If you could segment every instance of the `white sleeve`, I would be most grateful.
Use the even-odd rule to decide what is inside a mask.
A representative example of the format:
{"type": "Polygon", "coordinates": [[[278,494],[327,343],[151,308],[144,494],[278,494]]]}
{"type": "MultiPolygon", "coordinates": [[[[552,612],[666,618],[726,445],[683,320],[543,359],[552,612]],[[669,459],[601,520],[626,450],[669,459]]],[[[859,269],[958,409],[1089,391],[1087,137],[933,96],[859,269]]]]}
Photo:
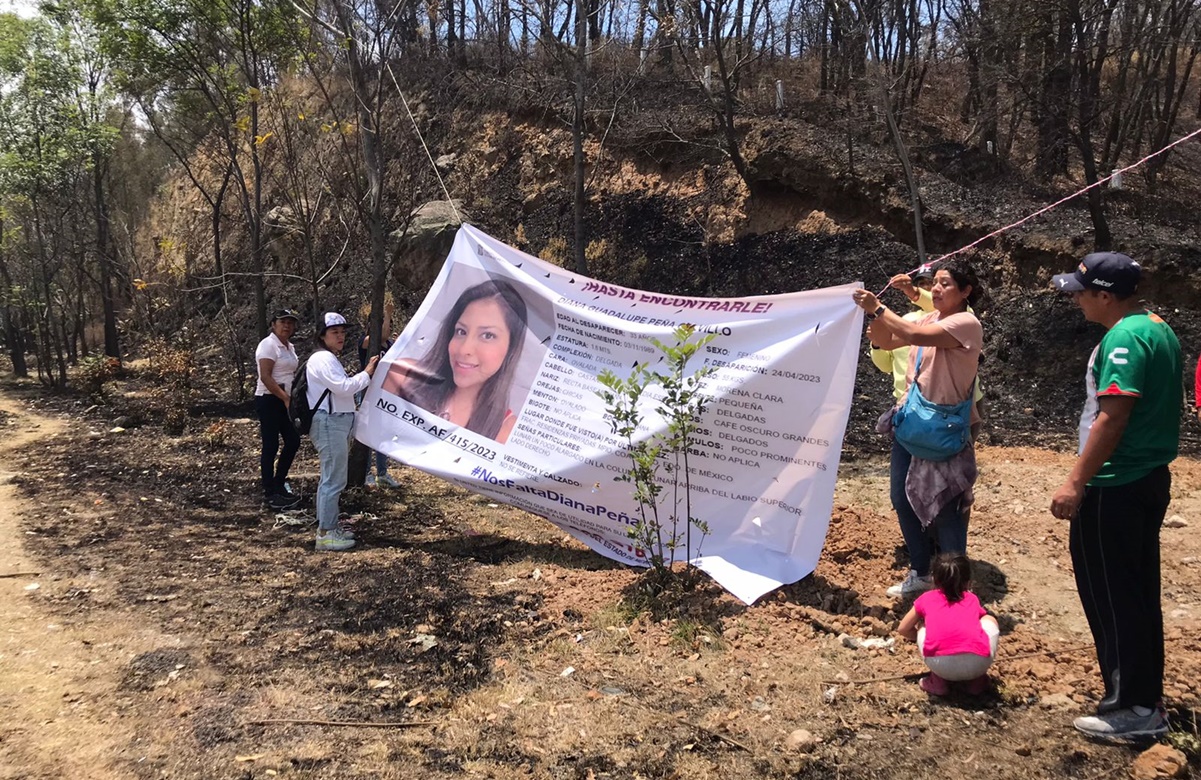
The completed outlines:
{"type": "Polygon", "coordinates": [[[323,350],[310,357],[308,365],[308,374],[309,384],[316,387],[329,388],[334,395],[351,396],[367,387],[370,381],[370,376],[364,371],[359,373],[352,377],[348,376],[342,365],[332,353],[323,350]]]}
{"type": "Polygon", "coordinates": [[[270,342],[270,335],[259,342],[255,353],[256,369],[257,371],[257,361],[263,359],[278,360],[278,354],[276,350],[271,347],[273,346],[270,342]]]}

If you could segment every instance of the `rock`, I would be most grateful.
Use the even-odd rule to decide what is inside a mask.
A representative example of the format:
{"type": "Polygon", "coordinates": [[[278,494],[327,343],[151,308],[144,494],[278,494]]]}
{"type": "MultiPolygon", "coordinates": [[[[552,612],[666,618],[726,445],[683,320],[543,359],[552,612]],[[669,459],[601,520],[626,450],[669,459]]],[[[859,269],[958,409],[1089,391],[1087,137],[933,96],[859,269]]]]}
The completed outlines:
{"type": "Polygon", "coordinates": [[[844,633],[839,635],[838,640],[845,647],[852,649],[859,649],[860,645],[860,641],[856,638],[844,633]]]}
{"type": "Polygon", "coordinates": [[[1163,526],[1167,528],[1179,528],[1188,527],[1189,525],[1188,521],[1178,514],[1175,514],[1164,521],[1163,526]]]}
{"type": "Polygon", "coordinates": [[[771,706],[763,698],[757,696],[752,701],[750,705],[751,709],[757,712],[765,712],[770,710],[771,706]]]}
{"type": "Polygon", "coordinates": [[[881,621],[877,620],[872,623],[868,628],[871,634],[876,637],[888,638],[891,637],[892,631],[891,627],[881,621]]]}
{"type": "Polygon", "coordinates": [[[1039,701],[1041,707],[1049,709],[1070,708],[1075,706],[1075,703],[1069,695],[1062,693],[1054,693],[1042,697],[1039,701]]]}
{"type": "Polygon", "coordinates": [[[439,171],[444,173],[454,166],[454,165],[457,160],[457,155],[453,153],[440,155],[435,161],[435,165],[439,171]]]}
{"type": "Polygon", "coordinates": [[[797,752],[811,752],[817,745],[819,740],[807,730],[802,729],[798,729],[791,732],[788,736],[785,744],[788,749],[797,752]]]}
{"type": "Polygon", "coordinates": [[[1140,754],[1134,761],[1129,774],[1136,780],[1159,780],[1165,778],[1175,778],[1184,777],[1187,769],[1187,758],[1182,752],[1168,745],[1157,744],[1140,754]]]}
{"type": "Polygon", "coordinates": [[[442,200],[428,202],[414,210],[407,218],[397,216],[393,221],[401,224],[408,223],[404,229],[395,231],[389,235],[389,250],[398,259],[394,266],[393,275],[401,286],[422,289],[431,285],[445,260],[457,231],[466,219],[461,201],[450,202],[442,200]]]}
{"type": "Polygon", "coordinates": [[[1047,662],[1035,662],[1030,664],[1030,672],[1036,679],[1045,680],[1050,680],[1056,678],[1056,668],[1054,664],[1047,662]]]}
{"type": "Polygon", "coordinates": [[[890,638],[873,637],[859,641],[859,647],[870,649],[888,649],[894,646],[895,638],[890,638]]]}

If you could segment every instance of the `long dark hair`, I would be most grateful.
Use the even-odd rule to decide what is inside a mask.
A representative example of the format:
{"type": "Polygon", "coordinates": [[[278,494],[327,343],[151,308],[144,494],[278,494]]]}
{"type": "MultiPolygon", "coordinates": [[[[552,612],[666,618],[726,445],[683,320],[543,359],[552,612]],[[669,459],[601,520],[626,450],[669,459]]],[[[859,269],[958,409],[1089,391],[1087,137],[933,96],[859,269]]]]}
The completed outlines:
{"type": "Polygon", "coordinates": [[[937,266],[937,270],[947,271],[955,282],[958,289],[962,291],[964,287],[970,285],[972,290],[967,299],[968,305],[975,307],[983,295],[983,289],[977,274],[972,266],[965,260],[958,258],[954,258],[937,266]]]}
{"type": "Polygon", "coordinates": [[[971,564],[966,555],[959,553],[941,553],[935,559],[932,566],[932,574],[934,583],[944,595],[948,603],[956,603],[961,600],[971,581],[971,564]]]}
{"type": "Polygon", "coordinates": [[[473,432],[495,439],[508,412],[507,396],[522,350],[527,320],[527,305],[514,285],[506,280],[489,280],[467,289],[459,297],[442,324],[436,342],[417,363],[410,382],[406,382],[408,400],[424,409],[440,414],[455,387],[449,354],[449,346],[459,319],[471,303],[491,299],[497,299],[509,332],[509,345],[503,363],[496,373],[484,383],[466,427],[473,432]]]}

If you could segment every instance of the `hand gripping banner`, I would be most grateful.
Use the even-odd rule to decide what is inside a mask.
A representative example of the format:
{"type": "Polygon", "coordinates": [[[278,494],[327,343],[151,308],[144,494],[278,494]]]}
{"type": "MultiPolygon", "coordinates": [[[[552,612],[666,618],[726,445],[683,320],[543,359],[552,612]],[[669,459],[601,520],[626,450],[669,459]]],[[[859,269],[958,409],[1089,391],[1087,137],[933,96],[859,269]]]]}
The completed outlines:
{"type": "MultiPolygon", "coordinates": [[[[381,362],[359,412],[356,438],[372,449],[458,485],[542,516],[605,556],[634,565],[647,565],[646,551],[635,548],[626,531],[638,513],[631,484],[615,479],[630,469],[624,441],[611,431],[597,376],[607,369],[626,379],[638,362],[655,364],[662,354],[650,339],[672,344],[675,328],[687,323],[714,337],[689,364],[689,372],[705,365],[714,367],[702,386],[710,399],[689,452],[693,512],[709,529],[694,563],[747,604],[781,584],[794,582],[814,571],[827,533],[841,449],[856,375],[862,314],[849,295],[855,284],[791,294],[730,299],[708,299],[644,292],[586,278],[518,251],[467,225],[459,230],[450,255],[421,307],[381,362]]],[[[648,400],[642,436],[650,436],[667,425],[648,400]]],[[[666,489],[658,501],[674,500],[666,489]]]]}

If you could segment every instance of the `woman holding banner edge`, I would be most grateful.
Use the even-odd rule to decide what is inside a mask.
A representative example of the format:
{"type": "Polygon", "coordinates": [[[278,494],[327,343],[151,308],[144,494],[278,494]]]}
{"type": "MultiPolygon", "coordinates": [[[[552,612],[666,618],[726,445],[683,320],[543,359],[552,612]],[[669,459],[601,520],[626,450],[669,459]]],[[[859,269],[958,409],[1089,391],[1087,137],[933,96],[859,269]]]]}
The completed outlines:
{"type": "MultiPolygon", "coordinates": [[[[903,400],[881,420],[890,431],[897,411],[904,406],[915,381],[921,395],[936,404],[960,404],[972,398],[983,336],[981,323],[969,309],[983,293],[977,276],[969,264],[957,259],[943,263],[936,271],[932,295],[935,311],[914,322],[907,321],[881,304],[875,294],[861,288],[851,295],[872,321],[871,338],[874,347],[884,349],[911,346],[908,371],[909,387],[903,400]]],[[[894,438],[891,457],[891,498],[910,557],[911,568],[905,580],[887,591],[891,597],[911,598],[933,587],[929,571],[936,544],[943,553],[966,553],[967,535],[966,509],[971,505],[976,472],[974,449],[969,436],[961,450],[938,462],[915,456],[894,438]]],[[[971,423],[978,422],[979,416],[974,402],[970,404],[971,423]]]]}
{"type": "Polygon", "coordinates": [[[383,383],[383,389],[438,415],[449,422],[502,443],[506,441],[516,422],[516,416],[509,407],[509,392],[521,354],[527,325],[527,305],[511,281],[492,279],[466,289],[458,298],[440,328],[434,345],[418,360],[401,360],[391,366],[383,383]]]}

